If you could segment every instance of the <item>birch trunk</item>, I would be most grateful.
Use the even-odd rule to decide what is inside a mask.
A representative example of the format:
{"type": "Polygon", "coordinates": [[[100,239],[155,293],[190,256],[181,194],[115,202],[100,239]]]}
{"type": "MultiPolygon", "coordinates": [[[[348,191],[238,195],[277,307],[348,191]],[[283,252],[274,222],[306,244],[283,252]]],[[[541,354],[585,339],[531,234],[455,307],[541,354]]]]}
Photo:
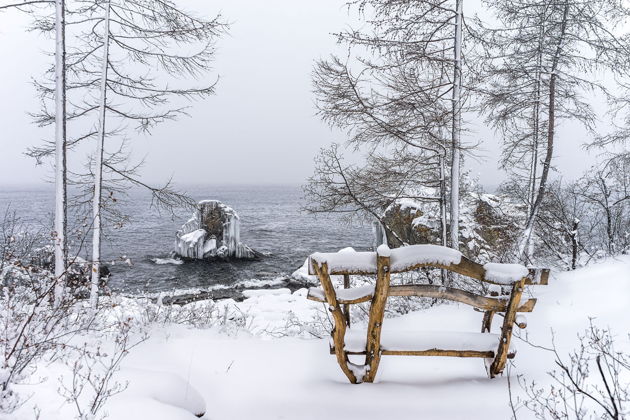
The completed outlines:
{"type": "Polygon", "coordinates": [[[521,259],[523,259],[527,244],[532,240],[532,234],[536,218],[546,191],[547,182],[553,156],[555,133],[555,117],[557,71],[565,37],[568,18],[569,6],[568,1],[564,7],[563,16],[557,46],[553,56],[550,71],[548,101],[548,119],[547,148],[536,198],[534,202],[520,243],[518,252],[521,259]]]}
{"type": "MultiPolygon", "coordinates": [[[[439,154],[440,180],[440,209],[441,231],[441,245],[446,247],[448,242],[447,225],[447,212],[446,189],[446,184],[445,155],[439,154]]],[[[441,280],[443,285],[447,284],[447,271],[443,269],[441,271],[441,280]]]]}
{"type": "MultiPolygon", "coordinates": [[[[541,25],[538,37],[538,46],[537,55],[535,99],[533,114],[533,134],[532,155],[529,184],[528,189],[528,204],[527,209],[528,221],[533,211],[536,198],[536,186],[538,174],[539,131],[540,129],[540,107],[542,100],[542,67],[543,39],[545,31],[545,27],[541,25]]],[[[519,252],[519,256],[523,254],[527,248],[527,254],[523,257],[527,261],[531,261],[535,250],[535,244],[531,239],[533,235],[534,227],[533,224],[525,237],[523,247],[519,252]]]]}
{"type": "Polygon", "coordinates": [[[54,245],[55,263],[54,271],[56,280],[55,291],[55,303],[59,303],[63,297],[65,286],[65,275],[67,267],[67,178],[66,145],[66,78],[65,21],[65,0],[55,0],[55,213],[54,222],[55,238],[54,245]]]}
{"type": "Polygon", "coordinates": [[[452,108],[452,145],[451,180],[451,210],[450,208],[451,247],[455,249],[459,249],[459,204],[460,174],[460,158],[461,152],[460,148],[461,124],[461,80],[462,68],[461,57],[463,0],[456,0],[455,32],[454,49],[454,70],[453,85],[452,108]]]}
{"type": "Polygon", "coordinates": [[[90,307],[95,308],[97,304],[100,275],[101,243],[101,233],[102,221],[101,217],[102,197],[102,186],[103,158],[106,123],[107,88],[109,50],[109,33],[110,11],[110,3],[108,0],[105,10],[103,44],[103,59],[101,73],[99,116],[99,128],[98,133],[94,175],[93,221],[91,290],[90,295],[90,307]]]}
{"type": "Polygon", "coordinates": [[[527,244],[532,240],[532,234],[535,222],[541,203],[546,191],[546,185],[553,155],[555,132],[555,98],[556,74],[552,73],[550,77],[549,90],[549,116],[547,142],[547,149],[542,171],[540,183],[537,195],[525,229],[524,234],[519,247],[519,255],[523,258],[527,244]]]}

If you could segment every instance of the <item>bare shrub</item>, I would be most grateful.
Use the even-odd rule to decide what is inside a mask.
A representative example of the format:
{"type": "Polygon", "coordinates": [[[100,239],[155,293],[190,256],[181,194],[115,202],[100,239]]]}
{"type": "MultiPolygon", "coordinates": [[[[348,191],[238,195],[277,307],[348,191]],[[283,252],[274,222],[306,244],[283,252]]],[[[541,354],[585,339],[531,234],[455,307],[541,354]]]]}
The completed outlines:
{"type": "Polygon", "coordinates": [[[561,357],[555,346],[551,349],[555,356],[556,369],[548,373],[552,381],[548,386],[542,386],[534,381],[527,381],[521,374],[517,379],[528,398],[523,399],[517,398],[516,402],[510,399],[515,414],[518,408],[524,407],[529,410],[539,419],[569,420],[596,419],[610,419],[617,420],[626,418],[630,413],[628,404],[630,400],[630,357],[615,348],[614,337],[609,329],[600,329],[591,322],[584,334],[578,335],[581,345],[570,353],[568,361],[561,357]]]}

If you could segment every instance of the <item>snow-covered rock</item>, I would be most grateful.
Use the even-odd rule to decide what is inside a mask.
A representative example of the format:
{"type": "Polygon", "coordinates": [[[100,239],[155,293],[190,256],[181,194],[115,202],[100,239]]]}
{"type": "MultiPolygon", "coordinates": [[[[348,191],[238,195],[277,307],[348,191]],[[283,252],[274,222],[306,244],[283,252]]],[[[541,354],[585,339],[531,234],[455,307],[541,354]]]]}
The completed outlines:
{"type": "MultiPolygon", "coordinates": [[[[480,262],[512,260],[512,253],[519,231],[521,209],[506,197],[498,195],[467,192],[462,194],[460,213],[460,248],[465,256],[480,262]]],[[[439,205],[435,202],[429,202],[404,198],[393,202],[383,213],[383,221],[395,234],[387,233],[377,221],[374,228],[376,246],[385,243],[394,248],[400,247],[402,242],[407,245],[422,244],[441,245],[441,229],[439,205]]],[[[424,195],[436,195],[425,193],[424,195]]]]}
{"type": "Polygon", "coordinates": [[[175,251],[180,257],[194,259],[225,258],[256,259],[260,254],[240,242],[240,220],[238,214],[230,207],[216,200],[205,200],[197,203],[197,208],[191,219],[188,220],[176,234],[175,251]]]}

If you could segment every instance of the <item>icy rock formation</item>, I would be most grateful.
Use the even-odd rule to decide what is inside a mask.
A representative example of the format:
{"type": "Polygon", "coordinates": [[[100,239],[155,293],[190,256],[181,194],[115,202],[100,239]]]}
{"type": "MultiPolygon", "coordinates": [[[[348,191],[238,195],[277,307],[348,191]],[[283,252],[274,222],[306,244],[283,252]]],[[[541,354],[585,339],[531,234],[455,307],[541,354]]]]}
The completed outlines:
{"type": "Polygon", "coordinates": [[[216,200],[205,200],[197,203],[197,209],[190,220],[188,220],[176,234],[176,253],[183,258],[198,259],[226,258],[253,259],[259,257],[258,253],[240,242],[239,216],[232,208],[216,200]]]}

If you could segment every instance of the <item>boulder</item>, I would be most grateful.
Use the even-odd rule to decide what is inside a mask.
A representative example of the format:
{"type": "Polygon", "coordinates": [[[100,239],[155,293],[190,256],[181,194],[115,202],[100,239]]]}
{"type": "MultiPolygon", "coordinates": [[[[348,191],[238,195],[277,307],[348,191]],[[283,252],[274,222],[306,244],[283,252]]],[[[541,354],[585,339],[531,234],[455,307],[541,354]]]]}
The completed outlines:
{"type": "MultiPolygon", "coordinates": [[[[505,197],[491,194],[465,193],[462,197],[460,211],[460,249],[464,255],[477,261],[500,261],[509,260],[518,237],[521,209],[505,197]]],[[[374,229],[377,245],[386,241],[390,247],[398,247],[402,245],[396,236],[406,244],[441,244],[441,233],[439,206],[434,202],[425,202],[408,199],[399,199],[390,205],[383,214],[383,221],[396,235],[384,231],[377,222],[374,229]]]]}
{"type": "Polygon", "coordinates": [[[261,255],[249,247],[240,242],[240,219],[236,212],[230,207],[216,200],[205,200],[198,203],[196,210],[191,218],[176,232],[175,254],[188,259],[256,259],[261,255]]]}

